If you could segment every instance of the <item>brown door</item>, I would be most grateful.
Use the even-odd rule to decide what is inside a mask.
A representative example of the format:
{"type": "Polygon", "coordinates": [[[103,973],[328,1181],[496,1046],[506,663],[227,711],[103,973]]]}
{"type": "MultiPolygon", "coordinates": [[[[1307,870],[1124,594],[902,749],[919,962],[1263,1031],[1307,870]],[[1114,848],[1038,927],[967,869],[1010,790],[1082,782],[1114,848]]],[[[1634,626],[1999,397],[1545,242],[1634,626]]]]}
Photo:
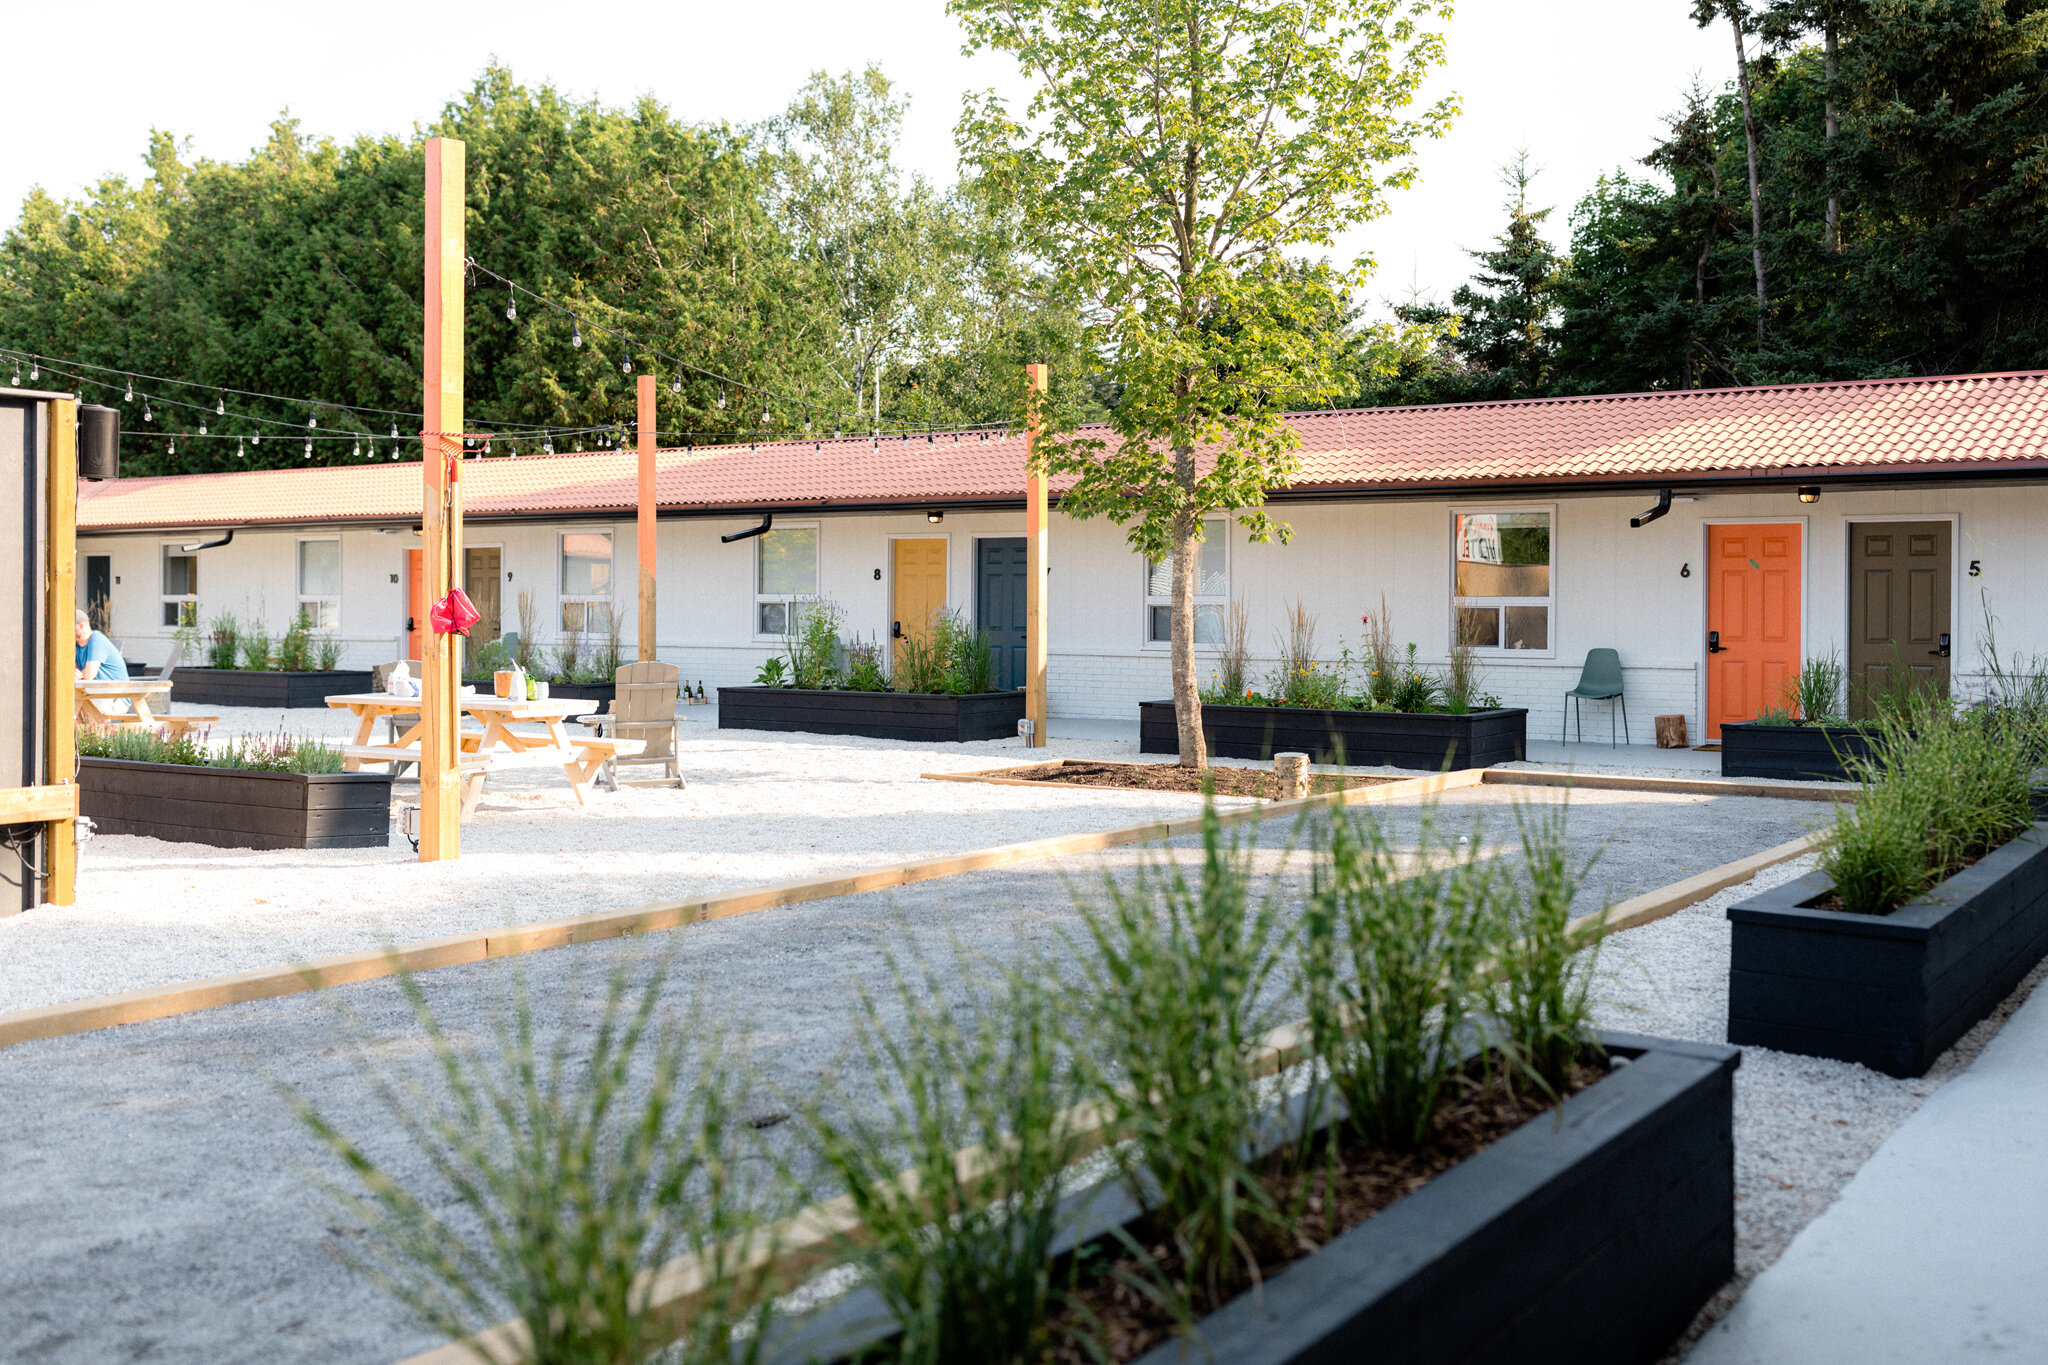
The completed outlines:
{"type": "Polygon", "coordinates": [[[497,548],[466,548],[465,591],[480,614],[480,620],[471,627],[469,638],[472,648],[499,639],[501,634],[501,607],[502,589],[501,550],[497,548]]]}
{"type": "Polygon", "coordinates": [[[1946,697],[1950,681],[1952,524],[1945,522],[1852,523],[1850,527],[1850,644],[1848,664],[1850,715],[1859,718],[1869,715],[1872,699],[1893,689],[1905,678],[1915,687],[1932,687],[1946,697]]]}
{"type": "Polygon", "coordinates": [[[899,539],[894,542],[894,577],[891,637],[914,636],[921,639],[929,634],[935,613],[945,609],[947,542],[944,538],[930,539],[899,539]]]}
{"type": "Polygon", "coordinates": [[[1754,720],[1764,708],[1788,706],[1787,685],[1796,679],[1801,666],[1801,524],[1709,525],[1708,586],[1707,736],[1718,740],[1722,724],[1754,720]]]}
{"type": "Polygon", "coordinates": [[[423,633],[426,627],[426,618],[423,578],[423,549],[409,549],[407,553],[407,616],[405,628],[407,640],[408,659],[417,660],[422,658],[423,633]]]}

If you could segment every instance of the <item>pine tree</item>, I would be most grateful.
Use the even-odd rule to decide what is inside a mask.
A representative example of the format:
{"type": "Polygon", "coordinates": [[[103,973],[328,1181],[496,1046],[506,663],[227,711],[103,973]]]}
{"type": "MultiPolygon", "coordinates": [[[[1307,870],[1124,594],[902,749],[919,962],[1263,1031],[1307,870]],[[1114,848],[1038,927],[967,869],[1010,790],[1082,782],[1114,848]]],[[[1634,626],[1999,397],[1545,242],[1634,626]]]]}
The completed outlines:
{"type": "MultiPolygon", "coordinates": [[[[1510,191],[1506,204],[1509,222],[1491,249],[1468,252],[1480,264],[1473,280],[1454,291],[1450,311],[1460,318],[1455,346],[1458,355],[1476,372],[1473,397],[1521,397],[1542,394],[1550,382],[1555,347],[1552,321],[1564,260],[1540,234],[1552,208],[1531,209],[1528,191],[1539,170],[1530,166],[1526,148],[1501,167],[1502,180],[1510,191]]],[[[1419,313],[1410,321],[1427,322],[1434,319],[1419,313]]]]}

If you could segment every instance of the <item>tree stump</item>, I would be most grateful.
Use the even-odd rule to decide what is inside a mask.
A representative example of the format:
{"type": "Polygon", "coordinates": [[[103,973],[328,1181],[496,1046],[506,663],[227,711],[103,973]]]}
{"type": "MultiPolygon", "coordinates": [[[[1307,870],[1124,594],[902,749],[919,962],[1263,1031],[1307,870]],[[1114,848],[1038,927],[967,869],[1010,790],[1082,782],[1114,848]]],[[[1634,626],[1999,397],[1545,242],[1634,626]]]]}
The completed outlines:
{"type": "Polygon", "coordinates": [[[1310,782],[1309,759],[1307,753],[1295,752],[1283,752],[1274,755],[1274,765],[1278,790],[1276,794],[1279,799],[1298,799],[1308,796],[1310,782]]]}
{"type": "Polygon", "coordinates": [[[1681,715],[1661,715],[1655,717],[1656,747],[1683,749],[1689,747],[1685,717],[1681,715]]]}

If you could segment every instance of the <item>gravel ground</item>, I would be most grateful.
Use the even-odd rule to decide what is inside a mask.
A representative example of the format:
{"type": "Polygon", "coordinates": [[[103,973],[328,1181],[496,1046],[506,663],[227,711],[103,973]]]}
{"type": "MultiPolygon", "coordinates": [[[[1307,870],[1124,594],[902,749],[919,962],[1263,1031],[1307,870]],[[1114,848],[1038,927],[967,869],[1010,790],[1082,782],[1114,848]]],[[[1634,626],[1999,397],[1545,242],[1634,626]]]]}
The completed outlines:
{"type": "MultiPolygon", "coordinates": [[[[1138,758],[1135,740],[1056,741],[1030,752],[1017,739],[939,746],[867,739],[721,730],[689,717],[679,740],[686,788],[591,789],[581,808],[560,772],[521,770],[492,778],[476,813],[463,823],[463,860],[421,865],[397,829],[387,849],[257,852],[124,836],[95,838],[81,850],[76,903],[0,920],[0,1012],[456,934],[895,863],[1071,833],[1114,828],[1198,809],[1198,797],[1168,793],[1049,790],[919,780],[922,772],[969,770],[1039,757],[1138,758]]],[[[354,723],[344,712],[222,708],[220,734],[289,731],[339,739],[354,723]]],[[[417,786],[403,781],[394,787],[394,806],[417,802],[417,786]]]]}
{"type": "MultiPolygon", "coordinates": [[[[0,1228],[0,1339],[14,1360],[63,1363],[113,1360],[361,1362],[380,1365],[432,1344],[388,1303],[336,1264],[332,1252],[354,1235],[308,1188],[304,1172],[323,1163],[271,1090],[271,1077],[297,1087],[410,1183],[424,1175],[367,1092],[334,1011],[342,1000],[401,1058],[419,1057],[418,1033],[393,983],[386,980],[0,1050],[0,1228]]],[[[855,988],[887,991],[882,955],[907,929],[949,971],[948,940],[998,961],[1043,949],[1070,981],[1060,934],[1075,927],[1068,880],[1129,874],[1140,854],[1119,849],[717,921],[649,942],[608,942],[428,973],[419,978],[445,1023],[466,1033],[483,1025],[496,991],[519,972],[548,1013],[560,1005],[580,1031],[591,1027],[593,985],[612,964],[669,943],[679,946],[679,996],[694,982],[724,1019],[749,1031],[762,1078],[750,1105],[766,1113],[813,1093],[840,1053],[855,988]]],[[[1621,898],[1784,841],[1819,816],[1819,807],[1785,801],[1581,791],[1573,796],[1572,836],[1581,855],[1603,850],[1589,899],[1621,898]]],[[[1710,978],[1726,965],[1691,927],[1695,914],[1630,932],[1607,955],[1615,997],[1630,1005],[1615,1021],[1636,1032],[1684,1034],[1708,1028],[1710,978]]],[[[1444,803],[1456,819],[1491,810],[1497,831],[1514,790],[1495,787],[1454,792],[1444,803]]],[[[1742,1135],[1758,1103],[1825,1108],[1793,1078],[1776,1090],[1744,1084],[1742,1135]]],[[[1268,825],[1258,866],[1275,871],[1287,831],[1268,825]]],[[[1840,1161],[1785,1168],[1789,1179],[1836,1179],[1840,1161]]],[[[1413,839],[1415,811],[1387,812],[1396,839],[1413,839]]],[[[1752,1051],[1741,1075],[1772,1074],[1752,1051]]],[[[767,1136],[791,1157],[786,1124],[767,1136]]]]}

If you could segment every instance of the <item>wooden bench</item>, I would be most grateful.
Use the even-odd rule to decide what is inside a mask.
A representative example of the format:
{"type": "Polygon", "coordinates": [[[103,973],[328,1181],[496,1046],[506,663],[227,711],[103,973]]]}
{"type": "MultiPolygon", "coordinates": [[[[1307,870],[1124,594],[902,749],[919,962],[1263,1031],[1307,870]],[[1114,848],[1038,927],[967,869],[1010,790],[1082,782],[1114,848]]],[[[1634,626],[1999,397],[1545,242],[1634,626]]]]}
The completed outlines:
{"type": "Polygon", "coordinates": [[[222,718],[216,716],[181,714],[153,716],[153,722],[162,726],[167,738],[176,738],[186,734],[196,728],[218,724],[222,718]]]}

